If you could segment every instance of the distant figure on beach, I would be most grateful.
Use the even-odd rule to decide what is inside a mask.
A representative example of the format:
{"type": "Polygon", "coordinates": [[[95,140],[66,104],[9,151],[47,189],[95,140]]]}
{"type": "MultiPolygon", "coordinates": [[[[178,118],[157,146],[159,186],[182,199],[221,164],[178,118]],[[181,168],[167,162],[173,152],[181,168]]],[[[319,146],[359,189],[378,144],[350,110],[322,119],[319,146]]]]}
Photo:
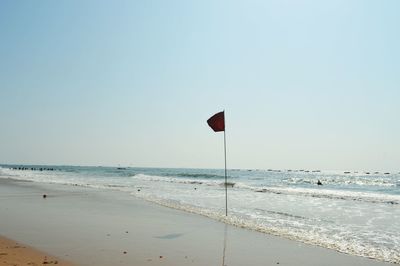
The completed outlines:
{"type": "Polygon", "coordinates": [[[319,179],[317,182],[318,187],[319,186],[323,184],[322,183],[319,179]]]}

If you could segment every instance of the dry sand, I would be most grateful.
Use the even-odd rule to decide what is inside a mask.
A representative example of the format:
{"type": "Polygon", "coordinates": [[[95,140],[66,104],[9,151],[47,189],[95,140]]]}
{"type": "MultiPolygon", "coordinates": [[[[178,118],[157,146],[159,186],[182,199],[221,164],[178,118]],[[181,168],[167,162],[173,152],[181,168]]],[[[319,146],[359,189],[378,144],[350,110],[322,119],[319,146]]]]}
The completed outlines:
{"type": "Polygon", "coordinates": [[[30,247],[6,238],[4,237],[0,237],[0,266],[17,266],[28,265],[32,266],[39,265],[53,265],[68,266],[72,266],[73,264],[66,262],[54,257],[34,249],[30,247]]]}

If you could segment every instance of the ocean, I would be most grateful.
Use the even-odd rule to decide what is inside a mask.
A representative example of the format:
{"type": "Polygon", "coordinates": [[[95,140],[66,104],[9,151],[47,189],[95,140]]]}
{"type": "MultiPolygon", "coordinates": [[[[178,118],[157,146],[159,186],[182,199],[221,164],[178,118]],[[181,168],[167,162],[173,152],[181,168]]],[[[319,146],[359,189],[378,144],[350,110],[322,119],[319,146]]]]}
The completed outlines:
{"type": "Polygon", "coordinates": [[[299,170],[258,170],[232,169],[228,170],[228,217],[225,216],[225,201],[224,170],[216,169],[182,169],[160,168],[57,166],[23,165],[0,165],[0,178],[8,178],[33,182],[53,183],[99,189],[104,191],[111,190],[129,194],[134,197],[172,208],[209,217],[233,225],[339,251],[345,253],[400,264],[400,173],[354,171],[348,172],[339,171],[299,170]],[[323,185],[317,185],[318,179],[323,185]]]}

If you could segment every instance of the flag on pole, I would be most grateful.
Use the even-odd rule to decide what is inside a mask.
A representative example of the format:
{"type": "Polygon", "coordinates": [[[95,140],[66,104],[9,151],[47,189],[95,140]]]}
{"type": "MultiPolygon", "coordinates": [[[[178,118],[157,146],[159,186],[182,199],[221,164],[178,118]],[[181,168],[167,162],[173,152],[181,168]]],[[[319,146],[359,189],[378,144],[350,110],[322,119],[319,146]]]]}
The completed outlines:
{"type": "Polygon", "coordinates": [[[207,121],[208,125],[216,132],[225,131],[225,122],[224,111],[223,111],[214,115],[210,118],[207,121]]]}
{"type": "Polygon", "coordinates": [[[207,120],[208,125],[216,132],[224,131],[224,149],[225,169],[225,203],[226,217],[228,214],[228,208],[227,189],[227,173],[226,154],[226,139],[225,122],[225,118],[224,111],[223,111],[213,115],[212,117],[207,120]]]}

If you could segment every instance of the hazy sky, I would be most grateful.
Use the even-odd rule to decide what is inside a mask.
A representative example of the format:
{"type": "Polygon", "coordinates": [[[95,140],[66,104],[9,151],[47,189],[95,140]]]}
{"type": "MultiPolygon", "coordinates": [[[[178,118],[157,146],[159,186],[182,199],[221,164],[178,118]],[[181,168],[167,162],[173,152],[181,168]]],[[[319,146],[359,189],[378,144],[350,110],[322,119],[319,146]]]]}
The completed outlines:
{"type": "Polygon", "coordinates": [[[223,133],[214,133],[205,122],[212,114],[226,109],[228,168],[274,168],[399,170],[400,166],[400,0],[368,1],[316,1],[287,0],[235,1],[230,0],[172,1],[88,1],[26,1],[2,0],[0,6],[0,163],[151,166],[158,167],[190,167],[223,168],[223,133]]]}

